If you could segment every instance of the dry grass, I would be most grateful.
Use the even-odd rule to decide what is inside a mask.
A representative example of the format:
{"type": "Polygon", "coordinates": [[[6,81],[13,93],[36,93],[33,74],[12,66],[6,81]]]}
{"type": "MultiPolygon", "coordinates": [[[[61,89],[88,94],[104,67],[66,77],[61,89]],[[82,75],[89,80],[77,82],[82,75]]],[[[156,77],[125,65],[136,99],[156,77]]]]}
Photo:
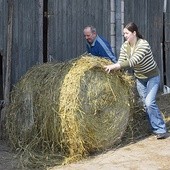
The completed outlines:
{"type": "Polygon", "coordinates": [[[22,78],[13,89],[11,93],[11,103],[9,107],[6,122],[6,127],[10,142],[14,149],[17,149],[20,157],[22,166],[41,167],[43,168],[50,165],[64,164],[79,160],[94,152],[108,148],[114,145],[114,143],[120,139],[124,133],[127,127],[130,115],[131,107],[131,103],[133,96],[133,92],[132,91],[133,85],[131,77],[121,72],[112,72],[111,74],[107,74],[104,70],[103,66],[111,62],[101,58],[89,56],[82,56],[66,63],[49,63],[33,67],[22,78]]]}

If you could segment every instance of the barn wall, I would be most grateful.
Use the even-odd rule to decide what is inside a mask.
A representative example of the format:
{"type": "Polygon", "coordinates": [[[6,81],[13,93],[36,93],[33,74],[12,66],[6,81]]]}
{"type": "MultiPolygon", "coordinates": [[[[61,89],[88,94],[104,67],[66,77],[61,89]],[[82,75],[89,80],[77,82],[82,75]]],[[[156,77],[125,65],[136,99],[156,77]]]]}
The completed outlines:
{"type": "Polygon", "coordinates": [[[7,55],[6,54],[6,49],[5,51],[6,47],[6,43],[7,39],[6,40],[7,30],[7,19],[8,13],[7,2],[3,0],[0,0],[0,54],[3,56],[7,55]]]}
{"type": "Polygon", "coordinates": [[[12,52],[12,73],[11,77],[12,81],[12,84],[15,84],[26,71],[31,67],[36,64],[42,63],[43,59],[42,47],[43,39],[42,40],[43,34],[43,30],[42,32],[43,27],[42,23],[43,15],[43,5],[42,0],[14,0],[14,4],[13,23],[13,30],[12,35],[13,33],[12,52]]]}
{"type": "Polygon", "coordinates": [[[110,0],[104,0],[106,1],[100,0],[65,0],[59,1],[49,0],[48,3],[48,56],[48,60],[65,61],[76,57],[82,54],[86,51],[85,46],[85,41],[83,35],[83,31],[84,27],[88,25],[92,25],[96,27],[98,33],[107,38],[110,42],[110,0]]]}
{"type": "Polygon", "coordinates": [[[34,65],[48,61],[65,61],[77,57],[86,51],[85,46],[85,40],[83,34],[84,27],[88,25],[94,25],[97,29],[98,33],[110,41],[114,50],[116,44],[115,41],[115,32],[114,27],[119,26],[115,24],[116,13],[115,6],[115,0],[57,0],[59,1],[51,0],[46,1],[44,0],[7,0],[0,0],[0,49],[0,54],[3,58],[2,64],[4,67],[3,73],[5,78],[10,76],[11,85],[15,85],[22,76],[34,65]],[[7,40],[9,36],[7,32],[8,27],[12,27],[12,31],[10,35],[12,37],[11,44],[12,42],[11,53],[8,57],[11,62],[6,62],[7,54],[7,44],[10,44],[7,40]],[[8,12],[8,8],[9,2],[13,2],[12,22],[9,25],[8,20],[9,15],[8,12]],[[114,10],[111,13],[111,3],[114,10]],[[7,69],[10,74],[6,73],[7,69]],[[113,29],[111,26],[111,22],[113,25],[113,29]],[[113,32],[111,34],[111,27],[113,32]]]}
{"type": "MultiPolygon", "coordinates": [[[[46,61],[65,61],[76,57],[85,52],[85,41],[83,35],[83,28],[87,25],[93,25],[96,27],[99,34],[107,38],[111,43],[114,52],[118,57],[120,48],[123,41],[122,29],[125,24],[130,21],[134,21],[139,27],[139,29],[144,36],[149,42],[152,48],[156,60],[161,72],[161,86],[166,82],[169,87],[170,83],[170,74],[168,67],[170,63],[170,59],[169,55],[170,51],[169,36],[168,29],[169,31],[170,7],[170,1],[166,0],[119,0],[121,1],[113,0],[52,0],[44,1],[46,0],[14,0],[13,26],[12,39],[12,59],[11,80],[13,86],[29,68],[36,64],[42,63],[46,61]],[[167,2],[167,7],[165,15],[163,13],[165,1],[167,2]],[[44,10],[44,4],[46,4],[46,14],[44,10]]],[[[5,74],[6,66],[7,37],[8,15],[8,1],[4,0],[0,0],[0,55],[2,59],[0,65],[4,65],[3,74],[5,74]]]]}
{"type": "Polygon", "coordinates": [[[124,1],[125,5],[125,11],[124,20],[125,24],[126,24],[131,21],[135,22],[138,26],[141,33],[144,37],[150,44],[155,59],[160,69],[161,77],[161,89],[163,85],[165,80],[164,79],[164,73],[163,54],[163,35],[164,37],[163,28],[164,22],[163,18],[164,0],[139,0],[141,1],[135,0],[126,0],[124,1]]]}
{"type": "Polygon", "coordinates": [[[170,30],[170,1],[168,0],[164,1],[166,2],[164,11],[165,17],[165,45],[164,43],[165,47],[164,52],[165,57],[164,61],[165,59],[165,66],[164,64],[165,68],[164,70],[165,72],[165,81],[164,85],[165,83],[169,88],[170,86],[170,68],[169,70],[170,64],[170,32],[169,34],[170,30]]]}
{"type": "Polygon", "coordinates": [[[3,98],[3,93],[4,81],[5,67],[4,63],[6,62],[6,57],[5,57],[7,53],[6,50],[7,40],[6,36],[7,38],[7,33],[8,17],[8,12],[7,1],[1,0],[0,1],[0,100],[4,99],[3,98]]]}

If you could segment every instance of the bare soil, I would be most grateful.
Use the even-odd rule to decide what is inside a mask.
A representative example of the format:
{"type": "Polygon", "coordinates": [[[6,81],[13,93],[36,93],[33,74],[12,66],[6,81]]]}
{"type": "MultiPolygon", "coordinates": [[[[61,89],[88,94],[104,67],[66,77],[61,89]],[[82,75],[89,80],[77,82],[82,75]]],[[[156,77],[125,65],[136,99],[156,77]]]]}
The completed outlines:
{"type": "MultiPolygon", "coordinates": [[[[131,140],[125,144],[101,153],[91,156],[84,160],[78,162],[63,166],[59,166],[46,169],[51,170],[170,170],[170,134],[168,133],[166,139],[158,140],[153,135],[149,134],[142,135],[142,137],[137,138],[136,136],[131,140]]],[[[19,159],[15,158],[16,154],[10,150],[10,146],[7,146],[6,142],[0,139],[0,170],[20,170],[23,168],[18,168],[19,159]]],[[[159,94],[157,99],[159,107],[163,114],[169,131],[170,129],[170,94],[163,95],[159,94]]],[[[141,131],[146,128],[145,125],[141,127],[141,131]]]]}

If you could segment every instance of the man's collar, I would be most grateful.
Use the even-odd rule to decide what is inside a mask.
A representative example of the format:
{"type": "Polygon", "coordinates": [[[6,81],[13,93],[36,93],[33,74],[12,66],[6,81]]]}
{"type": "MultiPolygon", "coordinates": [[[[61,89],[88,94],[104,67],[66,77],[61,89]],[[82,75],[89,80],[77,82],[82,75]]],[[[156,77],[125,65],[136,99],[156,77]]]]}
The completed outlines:
{"type": "Polygon", "coordinates": [[[92,46],[94,46],[97,39],[98,39],[98,34],[91,45],[92,46]]]}

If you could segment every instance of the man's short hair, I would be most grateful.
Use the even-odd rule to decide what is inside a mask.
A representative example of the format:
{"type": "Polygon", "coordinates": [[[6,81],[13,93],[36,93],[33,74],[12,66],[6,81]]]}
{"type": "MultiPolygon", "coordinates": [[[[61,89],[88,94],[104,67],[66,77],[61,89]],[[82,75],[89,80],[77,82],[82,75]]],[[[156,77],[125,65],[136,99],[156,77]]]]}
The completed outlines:
{"type": "Polygon", "coordinates": [[[90,29],[92,33],[96,33],[96,28],[94,26],[90,25],[86,26],[84,29],[90,28],[90,29]]]}

